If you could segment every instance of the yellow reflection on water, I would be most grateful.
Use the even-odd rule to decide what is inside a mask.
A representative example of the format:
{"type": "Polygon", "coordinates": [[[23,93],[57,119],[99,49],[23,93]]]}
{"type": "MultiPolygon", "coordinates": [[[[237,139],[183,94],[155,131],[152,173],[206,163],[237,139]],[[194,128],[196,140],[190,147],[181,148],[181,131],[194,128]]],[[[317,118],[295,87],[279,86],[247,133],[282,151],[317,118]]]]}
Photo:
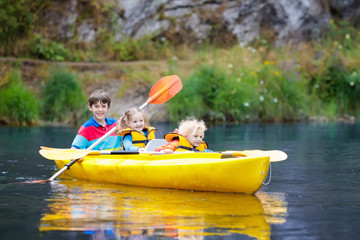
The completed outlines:
{"type": "Polygon", "coordinates": [[[194,192],[181,190],[148,188],[81,181],[62,180],[51,185],[53,195],[51,199],[47,199],[48,207],[42,215],[39,228],[41,232],[61,230],[66,231],[76,231],[93,232],[93,240],[98,235],[104,235],[110,231],[115,239],[121,239],[125,236],[134,235],[156,235],[180,239],[189,238],[201,239],[208,235],[225,235],[234,233],[243,234],[259,239],[270,239],[270,224],[278,224],[286,222],[287,208],[284,193],[273,193],[259,192],[255,195],[233,194],[209,192],[194,192]]]}

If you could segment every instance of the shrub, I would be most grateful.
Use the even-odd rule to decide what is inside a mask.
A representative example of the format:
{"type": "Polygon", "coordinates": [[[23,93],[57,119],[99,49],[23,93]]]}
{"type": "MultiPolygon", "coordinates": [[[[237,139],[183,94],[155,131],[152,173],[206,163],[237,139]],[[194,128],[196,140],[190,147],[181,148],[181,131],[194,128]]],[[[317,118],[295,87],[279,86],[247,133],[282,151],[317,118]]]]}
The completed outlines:
{"type": "Polygon", "coordinates": [[[11,125],[32,125],[36,123],[39,119],[39,103],[36,97],[23,85],[20,74],[17,70],[9,74],[9,83],[0,89],[0,115],[3,120],[11,125]]]}
{"type": "Polygon", "coordinates": [[[37,34],[36,34],[32,42],[32,54],[38,58],[41,59],[57,61],[63,61],[68,60],[72,57],[69,50],[65,48],[63,44],[48,40],[44,40],[41,35],[37,34]]]}
{"type": "Polygon", "coordinates": [[[121,42],[114,42],[114,40],[110,39],[110,45],[112,49],[107,51],[111,51],[117,61],[132,61],[148,59],[160,59],[167,54],[169,46],[168,41],[160,39],[158,40],[152,40],[153,36],[149,36],[145,36],[140,39],[135,39],[124,37],[121,42]]]}
{"type": "Polygon", "coordinates": [[[283,120],[295,120],[306,114],[305,113],[306,100],[308,95],[307,88],[307,79],[300,73],[296,67],[296,62],[285,62],[280,66],[274,65],[276,64],[270,61],[265,61],[255,73],[260,82],[260,94],[261,102],[260,119],[267,121],[272,120],[276,121],[283,120]]]}
{"type": "Polygon", "coordinates": [[[349,111],[350,114],[354,114],[355,116],[359,116],[360,114],[360,68],[356,70],[346,72],[348,73],[345,77],[345,85],[346,85],[345,89],[346,93],[345,93],[348,99],[348,103],[349,111]]]}
{"type": "Polygon", "coordinates": [[[21,1],[17,1],[13,2],[12,0],[0,0],[0,42],[10,45],[14,43],[17,39],[27,35],[30,29],[30,25],[32,24],[33,20],[33,15],[30,11],[26,5],[24,6],[21,1]]]}
{"type": "Polygon", "coordinates": [[[326,32],[325,37],[323,43],[329,42],[327,43],[333,44],[333,47],[341,49],[344,48],[348,50],[350,50],[358,43],[360,36],[359,32],[350,22],[345,20],[341,20],[337,23],[336,23],[332,20],[331,20],[328,27],[329,29],[330,30],[326,32]]]}
{"type": "Polygon", "coordinates": [[[5,50],[4,52],[10,53],[14,51],[14,45],[20,40],[27,37],[33,28],[35,22],[37,17],[36,14],[41,14],[44,9],[49,5],[50,1],[48,0],[20,0],[16,1],[8,0],[0,0],[0,34],[1,50],[5,50]]]}
{"type": "Polygon", "coordinates": [[[173,121],[185,118],[187,116],[194,116],[203,119],[207,121],[216,122],[244,121],[256,115],[256,113],[258,102],[256,99],[254,81],[250,82],[241,82],[241,76],[227,74],[226,72],[217,67],[209,66],[203,66],[197,71],[191,77],[184,82],[184,88],[179,96],[175,98],[169,103],[170,119],[173,121]]]}
{"type": "Polygon", "coordinates": [[[67,70],[63,68],[57,68],[52,70],[52,72],[49,78],[44,86],[42,90],[43,102],[43,117],[45,120],[54,121],[65,122],[77,124],[77,122],[88,116],[83,116],[87,111],[86,99],[82,90],[80,83],[76,80],[74,75],[67,70]]]}
{"type": "Polygon", "coordinates": [[[329,65],[324,75],[317,76],[317,94],[320,98],[325,104],[330,104],[331,102],[335,102],[337,107],[337,112],[340,114],[345,114],[358,115],[359,113],[360,107],[358,103],[360,100],[360,76],[359,69],[352,70],[350,69],[344,69],[343,64],[338,61],[329,65]]]}
{"type": "Polygon", "coordinates": [[[219,87],[223,85],[226,80],[226,75],[220,71],[212,67],[208,66],[203,66],[188,79],[184,81],[184,86],[181,94],[170,102],[170,118],[173,120],[177,120],[185,118],[187,116],[193,116],[198,118],[212,120],[219,119],[223,119],[223,114],[215,109],[215,99],[219,91],[219,87]]]}
{"type": "Polygon", "coordinates": [[[219,112],[221,111],[224,115],[224,120],[228,122],[247,121],[258,120],[259,107],[260,103],[259,94],[259,82],[255,76],[248,69],[244,68],[241,71],[228,76],[228,80],[220,87],[220,91],[214,100],[216,101],[215,108],[219,112]]]}
{"type": "Polygon", "coordinates": [[[296,71],[295,65],[283,67],[267,61],[253,70],[243,67],[239,70],[228,73],[218,67],[208,66],[203,66],[184,82],[184,88],[178,97],[169,102],[170,120],[178,120],[190,115],[212,122],[223,122],[268,121],[296,120],[306,115],[307,95],[307,79],[296,71]]]}
{"type": "Polygon", "coordinates": [[[339,114],[345,114],[358,115],[360,107],[358,103],[360,99],[360,77],[359,68],[351,65],[347,68],[347,59],[341,56],[343,53],[338,49],[334,49],[329,56],[325,66],[325,71],[316,75],[314,82],[316,86],[316,94],[324,104],[334,104],[336,107],[336,112],[339,114]]]}

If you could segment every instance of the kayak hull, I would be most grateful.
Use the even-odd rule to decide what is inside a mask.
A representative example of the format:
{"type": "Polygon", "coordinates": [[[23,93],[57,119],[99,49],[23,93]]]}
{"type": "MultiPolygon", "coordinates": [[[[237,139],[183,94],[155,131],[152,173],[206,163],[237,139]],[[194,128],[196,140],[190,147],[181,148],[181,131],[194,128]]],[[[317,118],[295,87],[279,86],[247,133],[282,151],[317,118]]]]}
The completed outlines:
{"type": "MultiPolygon", "coordinates": [[[[64,173],[68,176],[102,182],[141,186],[161,188],[170,188],[202,191],[233,192],[246,193],[250,194],[255,193],[262,185],[265,180],[268,170],[270,162],[269,156],[257,154],[259,155],[244,157],[225,157],[219,153],[188,153],[156,155],[143,153],[139,154],[119,155],[86,155],[83,160],[80,160],[64,173]]],[[[62,168],[71,161],[55,160],[57,167],[62,168]]]]}

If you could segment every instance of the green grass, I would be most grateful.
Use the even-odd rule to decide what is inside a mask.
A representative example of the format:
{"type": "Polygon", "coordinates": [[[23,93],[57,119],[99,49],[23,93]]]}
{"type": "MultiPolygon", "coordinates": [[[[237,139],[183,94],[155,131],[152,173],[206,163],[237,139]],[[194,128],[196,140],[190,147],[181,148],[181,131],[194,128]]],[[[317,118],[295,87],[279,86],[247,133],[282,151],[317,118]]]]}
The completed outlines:
{"type": "Polygon", "coordinates": [[[180,95],[169,102],[169,106],[170,116],[173,121],[184,118],[187,116],[194,116],[212,122],[244,122],[261,120],[266,121],[296,120],[303,117],[307,103],[306,88],[306,79],[302,79],[293,71],[287,71],[283,68],[267,63],[259,65],[254,71],[245,67],[230,73],[221,67],[204,65],[197,70],[188,79],[184,79],[184,87],[180,95]]]}
{"type": "Polygon", "coordinates": [[[88,111],[87,106],[87,100],[82,90],[81,84],[77,81],[75,75],[68,70],[64,68],[54,68],[42,89],[42,99],[43,105],[42,118],[49,121],[72,123],[76,124],[82,121],[88,117],[87,114],[88,111]]]}
{"type": "Polygon", "coordinates": [[[25,126],[26,125],[32,125],[37,123],[39,119],[40,105],[38,100],[31,91],[27,89],[25,85],[22,82],[21,77],[19,71],[14,71],[8,75],[9,81],[6,85],[1,87],[0,92],[0,119],[1,119],[11,125],[25,126]]]}

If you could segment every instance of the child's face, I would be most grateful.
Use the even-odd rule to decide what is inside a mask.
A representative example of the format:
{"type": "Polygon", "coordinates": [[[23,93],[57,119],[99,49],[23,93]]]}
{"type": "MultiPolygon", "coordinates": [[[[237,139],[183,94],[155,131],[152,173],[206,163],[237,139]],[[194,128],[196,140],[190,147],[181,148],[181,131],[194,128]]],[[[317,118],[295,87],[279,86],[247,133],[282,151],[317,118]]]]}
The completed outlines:
{"type": "Polygon", "coordinates": [[[143,116],[141,112],[139,112],[135,114],[131,116],[131,117],[128,123],[129,127],[133,129],[138,131],[142,131],[144,127],[144,120],[143,116]]]}
{"type": "Polygon", "coordinates": [[[203,141],[204,133],[204,131],[200,129],[198,129],[192,133],[187,135],[188,136],[185,136],[191,145],[195,147],[199,146],[203,141]]]}
{"type": "Polygon", "coordinates": [[[99,101],[100,102],[95,103],[88,107],[93,114],[94,118],[97,122],[102,123],[105,119],[107,113],[109,109],[108,103],[103,103],[99,101]]]}

